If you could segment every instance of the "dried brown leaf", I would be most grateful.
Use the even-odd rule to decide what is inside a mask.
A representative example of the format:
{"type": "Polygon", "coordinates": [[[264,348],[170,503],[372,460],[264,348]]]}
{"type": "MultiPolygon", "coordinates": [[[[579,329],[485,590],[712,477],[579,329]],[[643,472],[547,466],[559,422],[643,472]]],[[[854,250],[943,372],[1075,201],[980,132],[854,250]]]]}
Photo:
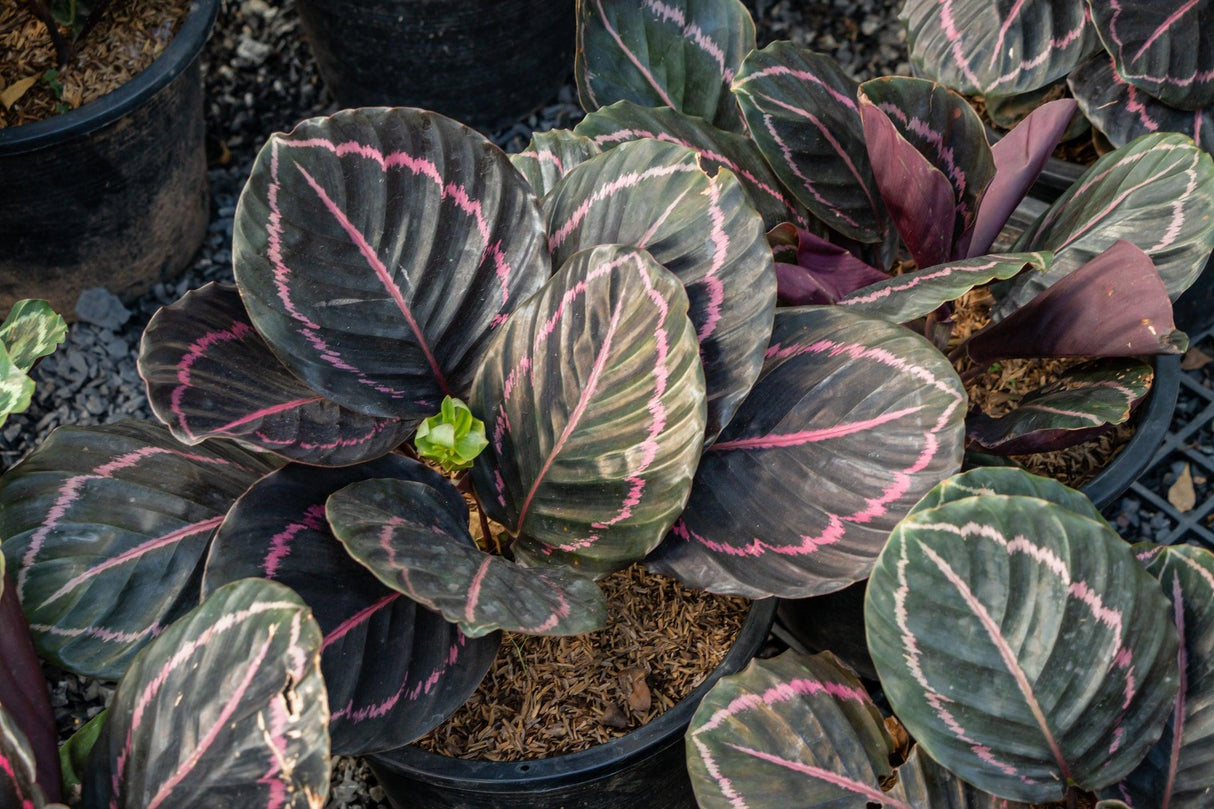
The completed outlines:
{"type": "Polygon", "coordinates": [[[1193,346],[1182,356],[1181,365],[1182,370],[1197,370],[1209,364],[1214,358],[1207,354],[1199,347],[1193,346]]]}
{"type": "Polygon", "coordinates": [[[610,702],[602,712],[600,716],[600,721],[604,724],[619,729],[624,729],[630,726],[629,720],[618,704],[610,702]]]}
{"type": "Polygon", "coordinates": [[[39,78],[37,74],[19,80],[13,83],[0,92],[0,103],[7,109],[11,108],[18,101],[35,85],[39,78]]]}
{"type": "Polygon", "coordinates": [[[1168,502],[1183,513],[1192,510],[1196,504],[1196,494],[1189,464],[1186,463],[1180,475],[1168,490],[1167,496],[1168,502]]]}

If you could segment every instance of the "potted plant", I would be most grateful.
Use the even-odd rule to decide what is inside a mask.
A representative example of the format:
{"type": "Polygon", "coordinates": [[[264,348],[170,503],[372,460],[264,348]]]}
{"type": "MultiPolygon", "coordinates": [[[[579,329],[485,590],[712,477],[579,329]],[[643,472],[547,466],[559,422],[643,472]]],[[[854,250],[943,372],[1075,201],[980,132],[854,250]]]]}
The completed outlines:
{"type": "MultiPolygon", "coordinates": [[[[0,299],[6,304],[33,295],[49,299],[56,309],[72,316],[78,295],[86,289],[103,285],[120,296],[133,296],[187,268],[204,236],[209,216],[203,138],[202,86],[197,59],[217,13],[218,0],[199,0],[190,4],[181,26],[162,54],[147,68],[118,89],[81,106],[37,122],[0,129],[0,184],[7,190],[0,202],[0,239],[7,245],[0,262],[0,299]]],[[[98,6],[88,20],[92,23],[104,9],[98,6]]]]}

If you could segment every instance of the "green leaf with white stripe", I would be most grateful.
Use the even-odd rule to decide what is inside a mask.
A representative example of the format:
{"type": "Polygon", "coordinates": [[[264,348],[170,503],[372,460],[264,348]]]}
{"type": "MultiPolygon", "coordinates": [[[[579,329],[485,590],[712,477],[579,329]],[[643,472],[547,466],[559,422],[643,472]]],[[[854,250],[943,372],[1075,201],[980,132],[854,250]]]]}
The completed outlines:
{"type": "Polygon", "coordinates": [[[580,102],[587,113],[624,99],[646,106],[667,106],[704,119],[723,129],[743,131],[743,125],[730,86],[744,57],[756,47],[754,22],[740,0],[579,0],[578,7],[577,47],[574,67],[580,102]]]}
{"type": "Polygon", "coordinates": [[[988,494],[956,500],[912,513],[895,528],[874,569],[866,596],[866,630],[873,659],[893,711],[932,758],[978,788],[1007,799],[1039,803],[1063,798],[1068,782],[1095,791],[1128,775],[1159,737],[1178,687],[1177,639],[1168,604],[1155,580],[1140,567],[1129,548],[1108,525],[1042,499],[1020,495],[988,494]]]}

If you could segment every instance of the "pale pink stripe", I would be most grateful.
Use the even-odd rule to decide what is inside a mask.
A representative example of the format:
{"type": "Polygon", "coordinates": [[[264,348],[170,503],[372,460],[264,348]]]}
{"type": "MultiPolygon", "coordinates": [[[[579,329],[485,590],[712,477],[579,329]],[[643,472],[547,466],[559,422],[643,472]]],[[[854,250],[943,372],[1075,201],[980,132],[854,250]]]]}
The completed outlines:
{"type": "Polygon", "coordinates": [[[857,422],[843,424],[821,429],[785,434],[775,434],[714,444],[706,451],[720,451],[774,448],[796,446],[842,437],[869,430],[887,423],[921,411],[924,405],[915,406],[885,413],[877,417],[857,422]]]}
{"type": "Polygon", "coordinates": [[[839,787],[853,793],[864,796],[871,802],[876,802],[886,809],[913,809],[909,805],[888,795],[876,786],[863,783],[823,768],[783,758],[767,752],[731,743],[725,743],[728,747],[761,760],[784,767],[794,772],[806,775],[839,787]]]}
{"type": "Polygon", "coordinates": [[[393,592],[377,601],[373,604],[359,611],[338,626],[324,638],[322,649],[326,649],[332,644],[344,637],[357,626],[366,622],[373,616],[404,596],[400,593],[393,592]]]}

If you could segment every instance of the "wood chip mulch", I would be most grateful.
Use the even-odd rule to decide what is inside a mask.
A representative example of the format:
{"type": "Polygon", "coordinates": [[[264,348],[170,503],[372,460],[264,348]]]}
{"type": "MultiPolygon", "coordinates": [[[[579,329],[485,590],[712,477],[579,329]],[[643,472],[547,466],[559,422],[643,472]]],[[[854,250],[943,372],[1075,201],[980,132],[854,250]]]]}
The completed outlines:
{"type": "Polygon", "coordinates": [[[0,128],[22,125],[46,119],[78,107],[117,89],[143,70],[165,49],[189,10],[191,0],[131,0],[113,3],[101,22],[79,44],[78,54],[67,65],[59,66],[51,39],[44,25],[18,0],[0,0],[0,128]]]}
{"type": "Polygon", "coordinates": [[[501,761],[521,761],[580,751],[616,738],[660,715],[694,690],[723,659],[746,617],[750,602],[745,598],[716,596],[682,586],[677,581],[648,573],[638,563],[600,581],[608,602],[608,626],[597,632],[571,637],[541,637],[507,634],[492,667],[478,690],[449,720],[416,743],[422,749],[456,758],[501,761]]]}

